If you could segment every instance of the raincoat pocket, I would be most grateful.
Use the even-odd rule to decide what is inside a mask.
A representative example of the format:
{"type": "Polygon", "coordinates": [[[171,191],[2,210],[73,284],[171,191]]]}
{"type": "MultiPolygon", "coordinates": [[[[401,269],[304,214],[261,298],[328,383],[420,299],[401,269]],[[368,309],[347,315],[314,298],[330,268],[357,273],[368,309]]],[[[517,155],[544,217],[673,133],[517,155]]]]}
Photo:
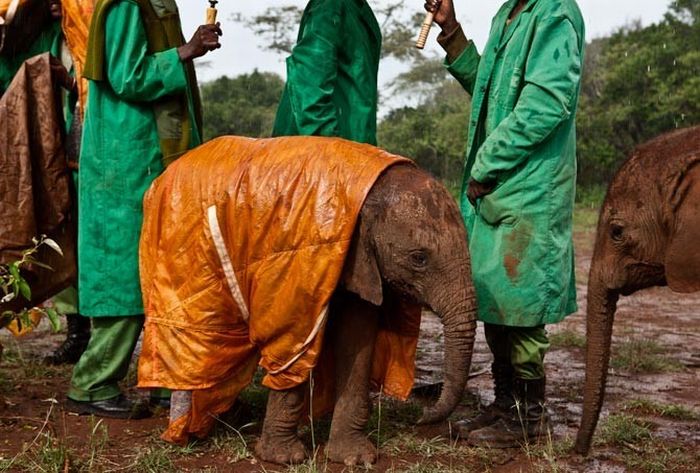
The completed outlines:
{"type": "Polygon", "coordinates": [[[477,202],[477,214],[488,224],[492,226],[515,226],[519,220],[522,206],[516,199],[514,195],[501,196],[498,188],[495,192],[484,197],[477,202]]]}

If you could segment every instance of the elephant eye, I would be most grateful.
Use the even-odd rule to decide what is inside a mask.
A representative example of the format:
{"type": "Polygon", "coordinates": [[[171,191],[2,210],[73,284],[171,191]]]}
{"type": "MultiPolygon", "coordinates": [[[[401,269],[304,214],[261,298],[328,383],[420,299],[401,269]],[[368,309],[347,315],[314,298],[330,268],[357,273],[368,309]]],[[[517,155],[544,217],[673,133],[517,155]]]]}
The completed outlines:
{"type": "Polygon", "coordinates": [[[413,265],[418,268],[422,268],[426,266],[428,262],[428,257],[425,251],[421,250],[411,252],[410,256],[410,260],[413,265]]]}
{"type": "Polygon", "coordinates": [[[617,224],[611,224],[610,231],[610,235],[613,240],[618,242],[623,240],[624,233],[624,229],[621,225],[617,224]]]}

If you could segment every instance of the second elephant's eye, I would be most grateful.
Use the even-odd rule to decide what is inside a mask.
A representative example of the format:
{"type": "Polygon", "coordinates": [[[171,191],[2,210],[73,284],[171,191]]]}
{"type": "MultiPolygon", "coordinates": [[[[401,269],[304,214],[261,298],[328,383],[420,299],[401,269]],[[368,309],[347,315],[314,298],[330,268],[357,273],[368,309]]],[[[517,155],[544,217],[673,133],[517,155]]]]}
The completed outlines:
{"type": "Polygon", "coordinates": [[[426,252],[422,250],[418,250],[411,253],[410,258],[412,265],[418,268],[422,268],[426,266],[428,262],[428,257],[426,252]]]}
{"type": "Polygon", "coordinates": [[[624,227],[618,224],[611,224],[610,229],[610,235],[613,240],[618,242],[623,240],[624,232],[624,227]]]}

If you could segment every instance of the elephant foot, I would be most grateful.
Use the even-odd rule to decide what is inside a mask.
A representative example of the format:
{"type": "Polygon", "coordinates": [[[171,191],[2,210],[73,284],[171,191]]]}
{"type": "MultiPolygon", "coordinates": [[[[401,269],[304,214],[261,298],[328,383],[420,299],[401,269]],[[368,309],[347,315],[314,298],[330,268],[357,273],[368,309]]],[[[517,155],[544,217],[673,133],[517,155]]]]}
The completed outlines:
{"type": "Polygon", "coordinates": [[[378,454],[376,448],[366,437],[363,433],[359,432],[348,435],[338,436],[330,439],[326,451],[326,455],[331,462],[343,463],[347,466],[355,466],[370,465],[376,463],[378,454]]]}
{"type": "Polygon", "coordinates": [[[282,465],[302,463],[307,457],[307,452],[303,444],[296,435],[283,438],[263,435],[256,445],[255,451],[257,456],[264,461],[282,465]]]}

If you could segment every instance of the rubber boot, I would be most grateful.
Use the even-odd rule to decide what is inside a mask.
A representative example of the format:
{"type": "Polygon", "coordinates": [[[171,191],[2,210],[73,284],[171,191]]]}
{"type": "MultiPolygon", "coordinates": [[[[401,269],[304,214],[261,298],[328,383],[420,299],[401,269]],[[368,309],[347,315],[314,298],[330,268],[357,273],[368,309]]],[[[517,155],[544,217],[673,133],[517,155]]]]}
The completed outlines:
{"type": "Polygon", "coordinates": [[[517,447],[529,442],[536,441],[541,437],[547,435],[550,431],[549,421],[545,404],[545,389],[546,383],[545,378],[533,380],[527,380],[516,378],[514,384],[514,393],[515,403],[509,410],[507,415],[502,416],[495,422],[490,425],[471,432],[467,438],[469,444],[473,446],[491,448],[510,448],[517,447]]]}
{"type": "Polygon", "coordinates": [[[65,340],[53,353],[45,358],[45,363],[53,365],[68,364],[74,364],[78,361],[88,345],[91,330],[90,319],[76,314],[66,314],[68,332],[65,340]]]}
{"type": "Polygon", "coordinates": [[[453,426],[453,430],[452,434],[458,438],[467,438],[470,432],[485,427],[494,423],[503,415],[508,415],[509,409],[514,405],[514,401],[512,393],[513,389],[514,370],[509,361],[498,360],[493,362],[491,367],[494,383],[495,400],[474,418],[456,422],[453,426]]]}

